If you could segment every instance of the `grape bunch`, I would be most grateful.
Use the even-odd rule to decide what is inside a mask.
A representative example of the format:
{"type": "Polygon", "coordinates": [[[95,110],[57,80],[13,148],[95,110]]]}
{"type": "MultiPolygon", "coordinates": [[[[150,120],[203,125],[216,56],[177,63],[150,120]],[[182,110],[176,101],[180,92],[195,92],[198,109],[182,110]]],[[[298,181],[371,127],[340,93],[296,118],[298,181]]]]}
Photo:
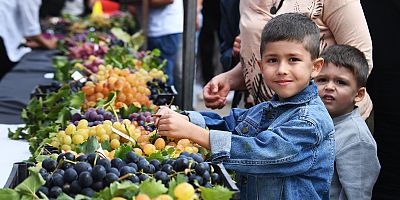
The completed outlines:
{"type": "Polygon", "coordinates": [[[100,108],[96,109],[92,108],[89,108],[83,115],[79,113],[76,113],[72,115],[72,123],[76,126],[78,126],[79,121],[83,119],[87,120],[88,124],[88,127],[97,126],[98,124],[102,124],[104,120],[109,120],[113,122],[115,122],[115,118],[111,112],[107,111],[104,110],[104,108],[100,108]]]}
{"type": "Polygon", "coordinates": [[[151,132],[155,129],[154,122],[154,118],[152,117],[150,112],[146,111],[147,112],[131,113],[128,117],[132,122],[134,124],[138,126],[142,126],[145,130],[151,132]]]}
{"type": "Polygon", "coordinates": [[[84,43],[79,46],[73,46],[68,48],[68,56],[72,59],[86,59],[90,56],[93,55],[101,57],[104,57],[105,53],[108,51],[108,47],[106,45],[102,45],[91,43],[84,43]]]}
{"type": "Polygon", "coordinates": [[[104,65],[104,60],[100,58],[93,55],[90,55],[88,59],[87,60],[83,62],[83,64],[79,62],[73,66],[79,69],[84,71],[87,76],[94,73],[94,74],[98,73],[100,64],[101,65],[104,65]]]}
{"type": "Polygon", "coordinates": [[[149,161],[133,152],[127,152],[124,159],[118,158],[110,160],[106,158],[101,158],[95,153],[76,156],[70,152],[59,154],[57,161],[50,158],[43,160],[41,165],[42,167],[39,172],[46,182],[45,185],[41,186],[38,190],[50,198],[56,198],[63,192],[73,197],[78,194],[82,194],[91,197],[97,192],[107,187],[113,182],[127,180],[133,183],[138,184],[147,179],[153,179],[158,180],[168,187],[170,180],[178,174],[182,174],[194,188],[201,186],[212,188],[214,184],[221,184],[222,178],[218,173],[213,172],[213,168],[206,162],[200,154],[196,154],[184,152],[175,160],[171,159],[166,159],[161,161],[154,159],[149,161]]]}

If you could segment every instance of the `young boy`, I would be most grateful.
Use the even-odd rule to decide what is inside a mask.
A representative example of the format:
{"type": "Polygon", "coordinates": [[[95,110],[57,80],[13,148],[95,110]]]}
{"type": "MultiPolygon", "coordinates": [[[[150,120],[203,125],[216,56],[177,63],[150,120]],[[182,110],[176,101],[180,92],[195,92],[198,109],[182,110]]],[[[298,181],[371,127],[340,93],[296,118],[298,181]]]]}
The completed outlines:
{"type": "Polygon", "coordinates": [[[235,170],[237,182],[242,199],[329,199],[329,189],[333,172],[335,143],[333,123],[317,92],[317,87],[312,80],[319,72],[323,64],[323,59],[319,57],[319,29],[309,18],[300,14],[289,13],[277,16],[268,22],[262,32],[262,42],[260,50],[262,60],[258,63],[267,85],[275,91],[275,95],[271,101],[261,103],[249,109],[233,109],[230,115],[222,118],[214,113],[207,113],[187,112],[187,116],[175,113],[165,107],[158,113],[163,115],[157,121],[158,131],[160,135],[176,138],[187,138],[211,150],[213,161],[221,161],[227,169],[235,170]]]}
{"type": "Polygon", "coordinates": [[[363,53],[356,48],[346,45],[337,45],[327,48],[321,55],[324,59],[325,63],[321,71],[315,80],[318,87],[319,94],[333,120],[335,127],[336,153],[334,174],[331,187],[330,196],[332,200],[341,199],[371,199],[372,191],[374,185],[378,177],[380,169],[380,165],[377,155],[377,147],[375,141],[368,128],[365,122],[361,117],[355,104],[363,99],[367,80],[368,70],[368,64],[363,53]]]}

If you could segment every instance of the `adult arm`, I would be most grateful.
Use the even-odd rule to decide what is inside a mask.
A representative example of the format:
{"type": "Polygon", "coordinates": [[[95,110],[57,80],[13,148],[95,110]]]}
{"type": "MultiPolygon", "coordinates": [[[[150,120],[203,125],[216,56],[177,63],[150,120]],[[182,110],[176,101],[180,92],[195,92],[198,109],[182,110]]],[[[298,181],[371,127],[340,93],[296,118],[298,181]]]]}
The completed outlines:
{"type": "Polygon", "coordinates": [[[226,72],[220,74],[211,79],[203,88],[203,95],[206,107],[214,109],[221,108],[225,106],[227,102],[226,98],[228,94],[231,90],[246,90],[244,77],[242,71],[242,67],[240,61],[234,68],[226,72]]]}
{"type": "Polygon", "coordinates": [[[39,21],[39,12],[41,1],[36,0],[32,0],[30,1],[18,1],[18,8],[20,9],[21,21],[22,25],[21,23],[22,30],[24,35],[28,41],[28,46],[35,47],[39,47],[41,46],[47,48],[52,49],[56,47],[56,40],[54,39],[49,39],[51,40],[46,39],[42,36],[41,35],[41,29],[39,21]]]}
{"type": "Polygon", "coordinates": [[[173,0],[150,0],[149,5],[152,7],[160,7],[168,5],[173,3],[175,1],[173,0]]]}
{"type": "Polygon", "coordinates": [[[335,161],[339,180],[341,184],[347,199],[371,199],[373,187],[378,177],[380,169],[380,164],[376,152],[376,147],[372,144],[364,142],[356,142],[349,145],[343,148],[337,153],[335,161]]]}

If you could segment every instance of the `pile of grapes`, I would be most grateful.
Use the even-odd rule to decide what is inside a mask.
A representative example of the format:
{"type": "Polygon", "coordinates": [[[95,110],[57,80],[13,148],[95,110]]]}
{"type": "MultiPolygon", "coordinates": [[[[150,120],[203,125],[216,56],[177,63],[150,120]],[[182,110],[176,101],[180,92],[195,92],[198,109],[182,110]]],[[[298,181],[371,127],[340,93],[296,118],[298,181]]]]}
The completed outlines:
{"type": "Polygon", "coordinates": [[[91,197],[97,192],[107,187],[113,182],[127,180],[133,183],[137,184],[148,179],[160,180],[167,188],[170,180],[178,174],[182,174],[189,183],[195,188],[202,186],[210,188],[215,184],[221,184],[222,178],[218,173],[213,172],[213,168],[208,163],[204,161],[201,155],[186,152],[182,152],[176,160],[168,159],[161,161],[154,159],[149,161],[133,152],[127,152],[125,159],[117,158],[110,160],[106,158],[101,158],[95,153],[84,155],[80,155],[76,159],[74,153],[69,152],[58,155],[57,161],[50,158],[43,160],[41,164],[42,168],[39,172],[46,182],[45,185],[41,186],[38,190],[50,198],[55,198],[63,192],[73,197],[78,194],[82,194],[91,197]]]}
{"type": "Polygon", "coordinates": [[[96,126],[99,124],[103,124],[104,120],[110,120],[111,122],[115,122],[115,118],[111,112],[107,111],[104,110],[104,108],[100,108],[96,109],[92,108],[89,108],[83,115],[79,113],[74,113],[72,116],[72,123],[76,126],[78,126],[79,121],[83,119],[87,120],[88,122],[88,127],[96,126]]]}
{"type": "Polygon", "coordinates": [[[141,126],[147,131],[151,132],[154,130],[155,130],[154,122],[154,118],[152,117],[150,112],[146,111],[146,112],[133,113],[128,116],[130,120],[131,120],[134,125],[141,126]]]}

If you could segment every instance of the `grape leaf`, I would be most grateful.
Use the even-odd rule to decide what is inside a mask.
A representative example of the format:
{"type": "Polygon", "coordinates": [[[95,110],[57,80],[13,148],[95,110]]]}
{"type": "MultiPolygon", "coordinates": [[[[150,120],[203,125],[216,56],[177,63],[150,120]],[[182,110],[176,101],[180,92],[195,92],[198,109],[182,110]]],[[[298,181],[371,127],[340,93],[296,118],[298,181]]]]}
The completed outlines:
{"type": "Polygon", "coordinates": [[[207,188],[200,186],[201,196],[202,199],[207,200],[229,200],[232,196],[234,192],[232,191],[231,191],[225,187],[218,185],[214,186],[216,187],[211,188],[207,188]]]}
{"type": "Polygon", "coordinates": [[[3,188],[5,189],[0,189],[0,199],[5,199],[18,200],[20,199],[20,195],[15,190],[8,188],[3,188]]]}
{"type": "Polygon", "coordinates": [[[162,161],[166,159],[163,155],[161,151],[153,153],[146,158],[149,162],[150,161],[154,159],[156,159],[160,161],[162,161]]]}
{"type": "Polygon", "coordinates": [[[101,146],[103,150],[107,150],[107,151],[111,152],[112,150],[110,143],[108,140],[105,140],[102,144],[101,142],[101,146]]]}
{"type": "Polygon", "coordinates": [[[134,196],[139,192],[139,188],[138,185],[134,184],[129,181],[125,181],[121,183],[117,182],[115,182],[111,183],[110,186],[100,191],[95,194],[95,199],[111,199],[114,198],[112,197],[123,196],[128,199],[132,199],[132,196],[134,196]]]}
{"type": "Polygon", "coordinates": [[[45,184],[45,181],[39,173],[39,168],[30,167],[29,170],[31,173],[31,175],[27,178],[15,188],[15,191],[22,195],[21,199],[28,198],[33,199],[37,199],[37,195],[35,194],[38,189],[45,184]]]}
{"type": "Polygon", "coordinates": [[[111,29],[111,33],[117,38],[121,40],[125,43],[128,43],[129,42],[131,38],[129,34],[125,32],[120,28],[117,28],[115,27],[111,29]]]}
{"type": "Polygon", "coordinates": [[[97,140],[96,136],[90,136],[87,141],[80,145],[79,149],[78,149],[80,153],[88,154],[90,153],[94,153],[100,146],[99,142],[97,140]]]}
{"type": "Polygon", "coordinates": [[[141,183],[139,187],[141,192],[142,193],[147,194],[150,198],[154,198],[158,196],[167,192],[168,190],[160,180],[158,181],[147,179],[141,183]]]}
{"type": "Polygon", "coordinates": [[[74,198],[73,198],[68,195],[64,193],[61,193],[57,198],[57,200],[74,200],[74,198]]]}
{"type": "Polygon", "coordinates": [[[134,150],[133,149],[131,146],[123,145],[125,144],[121,145],[117,150],[116,148],[114,156],[116,159],[116,157],[120,158],[124,160],[125,158],[127,153],[134,150]]]}
{"type": "Polygon", "coordinates": [[[85,98],[84,93],[82,91],[78,91],[80,92],[74,94],[71,99],[70,102],[69,106],[73,108],[79,109],[84,102],[85,98]]]}

